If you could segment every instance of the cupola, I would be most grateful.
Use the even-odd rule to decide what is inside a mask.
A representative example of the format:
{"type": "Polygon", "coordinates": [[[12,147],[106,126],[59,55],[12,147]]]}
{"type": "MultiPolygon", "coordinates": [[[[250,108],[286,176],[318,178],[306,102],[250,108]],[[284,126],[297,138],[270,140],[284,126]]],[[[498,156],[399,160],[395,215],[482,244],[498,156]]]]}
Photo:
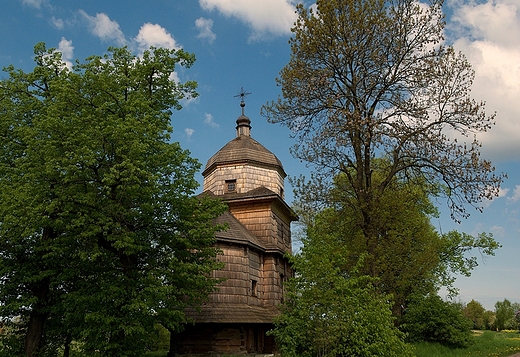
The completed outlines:
{"type": "Polygon", "coordinates": [[[251,120],[244,114],[245,104],[243,97],[240,104],[241,114],[236,121],[236,137],[224,146],[208,160],[205,168],[202,174],[204,178],[204,191],[209,191],[217,195],[222,195],[228,193],[245,193],[263,186],[284,198],[284,179],[286,175],[281,162],[276,156],[257,141],[251,137],[251,120]]]}

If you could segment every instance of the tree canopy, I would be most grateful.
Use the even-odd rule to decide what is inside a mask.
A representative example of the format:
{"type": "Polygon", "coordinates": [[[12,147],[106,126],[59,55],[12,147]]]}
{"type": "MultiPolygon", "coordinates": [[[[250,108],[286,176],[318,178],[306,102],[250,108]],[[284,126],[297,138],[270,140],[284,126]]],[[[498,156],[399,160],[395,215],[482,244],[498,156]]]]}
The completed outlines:
{"type": "MultiPolygon", "coordinates": [[[[496,117],[485,113],[484,102],[476,101],[470,96],[474,73],[465,56],[444,41],[443,0],[317,0],[315,7],[297,6],[297,17],[290,40],[291,57],[276,79],[282,93],[278,99],[263,106],[262,113],[269,121],[287,126],[297,141],[291,151],[295,157],[309,164],[314,169],[309,182],[303,176],[293,181],[297,200],[296,209],[303,219],[307,235],[300,259],[334,260],[334,264],[324,264],[324,268],[311,261],[304,263],[318,270],[317,275],[307,274],[313,281],[304,286],[299,285],[306,273],[294,278],[295,302],[312,297],[307,291],[319,286],[325,277],[336,276],[351,280],[352,293],[338,290],[332,303],[324,290],[337,287],[336,281],[324,284],[321,293],[314,293],[308,307],[339,304],[339,299],[354,299],[353,305],[364,299],[354,291],[355,284],[367,284],[384,298],[394,299],[394,312],[412,296],[433,297],[440,286],[453,287],[453,273],[469,274],[476,264],[476,258],[466,255],[474,247],[491,256],[500,245],[488,234],[483,233],[475,237],[454,231],[444,234],[437,232],[429,221],[437,212],[430,199],[441,196],[445,197],[453,219],[458,221],[469,216],[468,206],[481,210],[485,201],[498,195],[504,174],[495,174],[491,161],[481,158],[478,134],[490,130],[496,117]],[[321,249],[322,257],[307,253],[321,249]]],[[[354,330],[337,332],[342,337],[364,330],[370,322],[355,324],[354,330]]],[[[313,316],[298,316],[311,327],[321,319],[313,316]]],[[[330,316],[324,311],[319,317],[338,316],[347,308],[340,308],[330,316]]]]}
{"type": "Polygon", "coordinates": [[[222,204],[208,197],[195,197],[194,192],[198,185],[194,176],[201,165],[176,143],[170,142],[172,108],[180,110],[182,98],[196,97],[196,82],[175,82],[172,76],[177,66],[190,67],[196,58],[185,51],[151,48],[138,57],[125,48],[110,48],[107,55],[90,57],[68,69],[61,59],[61,53],[41,43],[35,46],[35,68],[27,73],[12,66],[5,69],[9,77],[0,81],[0,315],[11,319],[22,340],[2,344],[4,354],[32,356],[56,355],[61,348],[67,356],[72,339],[87,353],[98,351],[101,356],[141,356],[156,322],[173,331],[181,328],[184,307],[200,304],[216,284],[209,273],[219,266],[213,244],[215,229],[211,221],[224,210],[222,204]]]}
{"type": "Polygon", "coordinates": [[[311,199],[310,203],[303,192],[313,192],[312,184],[300,186],[297,191],[296,211],[302,216],[305,227],[304,245],[309,246],[322,245],[326,236],[329,246],[334,247],[335,252],[321,252],[325,254],[342,254],[346,256],[341,268],[345,274],[358,276],[362,274],[378,277],[374,282],[380,292],[390,295],[394,303],[393,312],[399,316],[412,297],[418,295],[434,294],[443,286],[453,297],[457,292],[454,283],[456,275],[470,276],[472,271],[479,263],[474,253],[478,250],[481,255],[492,255],[501,245],[493,239],[492,234],[482,233],[475,236],[455,231],[444,233],[438,232],[430,221],[438,215],[430,197],[434,192],[434,188],[427,189],[425,184],[407,182],[394,179],[389,189],[383,193],[372,219],[377,222],[379,234],[374,247],[369,247],[370,241],[363,233],[357,222],[362,219],[354,197],[353,190],[348,188],[349,182],[341,173],[335,179],[326,198],[331,206],[320,210],[311,199]],[[358,261],[364,255],[363,264],[358,261]]]}
{"type": "Polygon", "coordinates": [[[290,60],[281,71],[277,80],[282,92],[279,99],[263,106],[262,113],[269,121],[287,126],[298,140],[292,151],[296,157],[314,166],[326,183],[339,172],[344,173],[363,217],[359,224],[367,237],[375,238],[378,232],[372,217],[382,194],[396,177],[413,180],[419,178],[427,184],[442,183],[454,219],[458,220],[468,216],[467,205],[481,208],[483,200],[497,196],[503,176],[494,174],[492,163],[480,157],[480,144],[474,135],[490,129],[494,122],[494,115],[486,115],[483,103],[469,97],[474,74],[465,56],[444,43],[443,34],[444,26],[441,0],[434,0],[422,3],[411,0],[317,0],[315,10],[297,6],[298,18],[292,31],[290,60]],[[374,171],[382,176],[376,181],[373,176],[374,171]]]}

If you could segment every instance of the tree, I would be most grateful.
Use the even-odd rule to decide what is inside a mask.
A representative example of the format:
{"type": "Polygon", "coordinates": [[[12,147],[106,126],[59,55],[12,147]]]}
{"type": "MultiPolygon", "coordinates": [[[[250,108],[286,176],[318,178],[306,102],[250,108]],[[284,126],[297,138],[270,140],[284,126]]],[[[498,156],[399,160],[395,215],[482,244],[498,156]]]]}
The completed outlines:
{"type": "Polygon", "coordinates": [[[520,309],[520,303],[512,303],[507,299],[505,299],[501,302],[499,301],[495,303],[495,313],[496,317],[495,322],[495,326],[497,330],[512,329],[518,329],[517,313],[520,309]]]}
{"type": "Polygon", "coordinates": [[[474,74],[466,58],[443,43],[442,0],[432,0],[427,5],[410,0],[318,0],[316,10],[297,7],[298,18],[292,30],[290,62],[281,70],[278,80],[283,96],[263,107],[262,111],[269,121],[287,126],[298,140],[292,151],[296,157],[315,166],[316,172],[313,179],[320,191],[316,195],[326,198],[331,178],[342,172],[349,185],[360,217],[356,222],[366,238],[369,255],[375,254],[381,229],[377,222],[378,207],[395,179],[417,181],[432,185],[441,183],[454,219],[459,220],[468,215],[465,206],[470,205],[480,209],[482,201],[497,195],[503,176],[493,174],[494,169],[489,161],[482,159],[479,152],[480,144],[473,135],[491,128],[495,115],[486,116],[483,103],[476,102],[469,95],[474,74]]]}
{"type": "MultiPolygon", "coordinates": [[[[300,185],[296,193],[300,199],[296,201],[296,209],[308,231],[312,234],[304,242],[308,245],[321,244],[321,236],[327,236],[329,241],[335,240],[336,249],[345,253],[347,264],[341,268],[347,275],[369,274],[378,278],[375,282],[377,290],[392,297],[394,314],[399,317],[413,295],[423,296],[436,293],[441,287],[445,287],[453,296],[457,292],[453,285],[457,274],[468,276],[477,265],[477,258],[471,252],[478,249],[481,254],[492,255],[499,245],[490,234],[482,233],[475,237],[468,234],[452,231],[442,234],[437,231],[429,221],[437,215],[437,211],[430,198],[435,192],[435,187],[430,187],[422,182],[414,182],[394,179],[382,196],[372,218],[378,225],[379,235],[372,250],[373,254],[369,254],[368,240],[357,223],[362,218],[356,203],[354,190],[349,187],[349,181],[344,174],[338,174],[326,198],[331,207],[325,208],[315,207],[314,199],[309,200],[304,193],[313,192],[312,186],[300,185]],[[353,272],[361,255],[365,256],[363,269],[357,274],[353,272]]],[[[374,171],[373,176],[375,181],[382,176],[374,171]]]]}
{"type": "Polygon", "coordinates": [[[485,311],[484,307],[478,301],[472,300],[463,308],[463,315],[468,318],[472,320],[474,329],[485,329],[485,324],[484,317],[485,311]]]}
{"type": "Polygon", "coordinates": [[[216,284],[209,272],[219,267],[213,242],[215,229],[211,221],[225,209],[221,203],[208,197],[194,197],[194,191],[198,185],[194,177],[201,164],[169,139],[171,109],[181,109],[180,99],[196,96],[194,82],[178,83],[171,79],[176,66],[190,67],[195,57],[181,50],[151,48],[138,57],[125,48],[111,48],[108,55],[91,57],[69,70],[63,63],[59,52],[39,44],[35,46],[35,69],[28,74],[11,66],[6,69],[9,77],[0,82],[0,315],[6,317],[19,317],[23,347],[1,346],[8,355],[40,356],[53,355],[63,348],[67,356],[71,340],[80,341],[83,349],[91,355],[97,350],[100,356],[141,356],[157,322],[172,330],[181,328],[184,307],[200,304],[216,284]]]}
{"type": "Polygon", "coordinates": [[[277,341],[277,345],[283,356],[394,356],[413,356],[412,348],[403,342],[403,335],[396,329],[390,309],[389,297],[376,291],[369,276],[354,276],[345,271],[344,267],[349,264],[344,245],[338,247],[335,237],[324,234],[310,235],[316,240],[311,244],[305,243],[300,253],[291,259],[297,274],[295,278],[290,279],[286,288],[286,299],[282,307],[282,313],[275,323],[275,328],[272,332],[277,341]]]}

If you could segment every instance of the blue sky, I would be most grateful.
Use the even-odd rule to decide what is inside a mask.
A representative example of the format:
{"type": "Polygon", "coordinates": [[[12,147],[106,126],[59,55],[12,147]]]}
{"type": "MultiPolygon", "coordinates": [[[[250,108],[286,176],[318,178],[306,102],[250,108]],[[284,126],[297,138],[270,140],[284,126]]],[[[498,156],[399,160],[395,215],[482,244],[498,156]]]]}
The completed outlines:
{"type": "MultiPolygon", "coordinates": [[[[240,114],[239,99],[234,97],[242,87],[251,93],[247,98],[245,111],[252,121],[252,136],[277,155],[289,175],[308,174],[308,168],[290,155],[289,148],[293,143],[286,128],[266,123],[259,113],[261,105],[277,98],[280,92],[274,81],[281,68],[288,62],[290,54],[288,43],[291,25],[295,19],[293,0],[135,0],[115,1],[97,0],[81,1],[59,0],[0,0],[0,66],[11,64],[29,72],[32,68],[33,45],[41,41],[60,50],[66,60],[83,59],[93,54],[103,54],[109,46],[127,45],[137,53],[150,45],[178,48],[195,53],[197,60],[193,67],[179,72],[179,79],[198,81],[200,97],[184,104],[184,108],[172,116],[173,140],[178,141],[204,164],[214,153],[235,136],[235,120],[240,114]]],[[[520,0],[468,1],[448,0],[445,7],[448,12],[447,41],[466,54],[476,71],[473,93],[475,99],[486,101],[488,113],[497,112],[497,124],[491,131],[479,137],[483,144],[483,156],[492,160],[498,171],[509,175],[502,187],[500,197],[487,203],[483,214],[473,211],[471,217],[460,224],[452,222],[444,208],[441,218],[432,222],[444,232],[454,229],[474,234],[484,231],[493,233],[503,246],[494,257],[481,259],[471,278],[459,278],[456,284],[460,289],[460,300],[467,303],[473,298],[492,310],[495,303],[505,298],[520,302],[520,93],[520,0]]],[[[293,198],[287,182],[288,201],[293,198]]]]}

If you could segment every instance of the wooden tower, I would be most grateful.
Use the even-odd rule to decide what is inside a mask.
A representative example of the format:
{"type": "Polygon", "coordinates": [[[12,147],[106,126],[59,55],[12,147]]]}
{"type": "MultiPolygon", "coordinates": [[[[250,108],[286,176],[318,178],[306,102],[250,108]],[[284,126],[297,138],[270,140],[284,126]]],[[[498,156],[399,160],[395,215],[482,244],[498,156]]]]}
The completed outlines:
{"type": "Polygon", "coordinates": [[[265,334],[273,325],[273,320],[279,312],[278,305],[283,301],[283,283],[292,272],[284,255],[291,252],[291,237],[290,224],[298,218],[284,200],[284,180],[286,176],[282,164],[275,155],[251,137],[251,120],[243,114],[245,103],[241,100],[242,114],[237,119],[236,136],[209,159],[202,174],[204,178],[204,191],[220,197],[228,204],[229,210],[217,219],[217,223],[226,223],[229,229],[216,235],[217,246],[224,253],[219,259],[225,263],[224,270],[214,271],[215,277],[226,279],[199,312],[188,311],[195,324],[186,326],[185,331],[178,336],[179,354],[189,355],[214,354],[220,355],[272,353],[275,348],[273,338],[265,334]]]}

